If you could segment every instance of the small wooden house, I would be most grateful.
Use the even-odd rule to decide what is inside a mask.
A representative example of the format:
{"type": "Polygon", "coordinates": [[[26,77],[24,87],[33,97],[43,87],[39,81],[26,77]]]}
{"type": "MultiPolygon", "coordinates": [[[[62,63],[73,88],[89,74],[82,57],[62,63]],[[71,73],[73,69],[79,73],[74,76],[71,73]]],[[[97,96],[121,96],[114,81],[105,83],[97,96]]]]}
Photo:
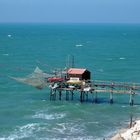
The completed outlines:
{"type": "Polygon", "coordinates": [[[78,78],[80,80],[90,80],[90,73],[87,69],[79,68],[70,68],[69,70],[68,68],[67,75],[67,76],[69,79],[74,78],[78,78]]]}

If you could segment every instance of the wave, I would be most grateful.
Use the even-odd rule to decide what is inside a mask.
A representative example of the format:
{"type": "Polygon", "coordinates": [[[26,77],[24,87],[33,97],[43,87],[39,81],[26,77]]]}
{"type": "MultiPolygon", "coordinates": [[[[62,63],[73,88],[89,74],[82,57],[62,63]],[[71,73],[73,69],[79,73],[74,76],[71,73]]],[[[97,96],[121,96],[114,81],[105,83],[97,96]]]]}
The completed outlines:
{"type": "MultiPolygon", "coordinates": [[[[79,123],[73,122],[70,122],[66,123],[56,123],[55,125],[51,125],[46,123],[31,123],[21,126],[19,126],[15,129],[7,136],[0,137],[0,140],[11,140],[26,139],[43,140],[72,140],[70,139],[77,140],[93,140],[98,140],[102,139],[96,136],[92,136],[87,133],[85,126],[86,128],[85,123],[77,124],[79,123]]],[[[104,136],[108,137],[108,135],[107,135],[104,136]]],[[[111,135],[112,133],[111,131],[111,134],[108,134],[111,135]]]]}
{"type": "Polygon", "coordinates": [[[75,123],[56,123],[55,126],[52,127],[52,126],[45,123],[42,124],[38,123],[30,123],[25,125],[17,127],[14,131],[9,134],[9,136],[4,136],[0,138],[0,140],[9,140],[26,139],[34,139],[39,140],[37,139],[48,140],[52,139],[55,140],[61,140],[65,139],[69,140],[74,139],[81,140],[87,138],[87,136],[84,136],[84,129],[81,128],[81,125],[79,125],[75,123]],[[38,134],[43,133],[47,135],[40,135],[38,134]]]}
{"type": "Polygon", "coordinates": [[[32,118],[43,119],[49,120],[60,119],[64,118],[66,115],[65,113],[59,113],[49,114],[41,113],[37,113],[33,116],[32,117],[32,118]]]}
{"type": "Polygon", "coordinates": [[[58,135],[73,136],[77,136],[81,135],[81,137],[84,133],[85,128],[83,124],[71,123],[56,123],[56,126],[50,130],[50,131],[58,136],[58,135]]]}

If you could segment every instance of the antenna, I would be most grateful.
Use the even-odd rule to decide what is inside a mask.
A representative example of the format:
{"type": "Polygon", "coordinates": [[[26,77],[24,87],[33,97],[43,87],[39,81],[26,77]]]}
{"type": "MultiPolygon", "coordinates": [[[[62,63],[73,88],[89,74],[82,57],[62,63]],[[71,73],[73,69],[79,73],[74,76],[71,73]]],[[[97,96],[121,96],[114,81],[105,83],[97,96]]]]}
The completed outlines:
{"type": "Polygon", "coordinates": [[[74,56],[72,54],[72,64],[71,65],[73,69],[74,67],[74,56]]]}
{"type": "Polygon", "coordinates": [[[69,68],[74,68],[74,56],[72,55],[68,55],[68,56],[66,60],[66,67],[69,68]]]}

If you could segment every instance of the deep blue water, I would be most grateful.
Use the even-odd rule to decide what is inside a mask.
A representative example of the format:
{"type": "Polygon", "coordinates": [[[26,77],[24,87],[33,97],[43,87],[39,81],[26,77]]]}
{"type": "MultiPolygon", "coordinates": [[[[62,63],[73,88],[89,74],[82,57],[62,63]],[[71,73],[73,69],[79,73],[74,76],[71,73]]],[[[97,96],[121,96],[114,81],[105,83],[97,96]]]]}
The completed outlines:
{"type": "Polygon", "coordinates": [[[55,68],[64,68],[66,63],[66,58],[69,54],[74,55],[76,67],[88,68],[92,73],[92,79],[101,80],[108,80],[132,82],[140,82],[140,25],[118,24],[62,24],[1,24],[0,27],[0,139],[10,140],[25,139],[34,139],[38,140],[51,139],[66,139],[70,140],[73,139],[82,139],[101,140],[109,137],[116,132],[122,127],[126,127],[131,113],[132,112],[134,116],[134,119],[140,117],[140,96],[135,96],[135,105],[132,109],[128,103],[129,99],[129,95],[114,95],[114,104],[112,105],[108,104],[109,94],[99,94],[99,104],[85,103],[80,103],[77,98],[73,101],[49,101],[49,93],[48,89],[38,90],[30,86],[19,83],[8,78],[8,76],[12,76],[23,77],[28,74],[32,73],[35,67],[38,66],[45,71],[49,71],[55,68]]]}

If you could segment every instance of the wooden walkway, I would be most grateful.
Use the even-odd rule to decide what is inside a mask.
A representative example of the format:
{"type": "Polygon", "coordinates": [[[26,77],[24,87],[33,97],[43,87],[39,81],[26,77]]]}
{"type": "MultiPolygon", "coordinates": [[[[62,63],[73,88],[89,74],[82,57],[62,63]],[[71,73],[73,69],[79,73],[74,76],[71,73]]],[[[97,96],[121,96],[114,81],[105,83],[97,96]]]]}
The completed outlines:
{"type": "Polygon", "coordinates": [[[94,80],[96,81],[90,81],[86,82],[82,85],[80,87],[74,86],[70,86],[65,83],[66,82],[60,83],[54,83],[54,85],[51,85],[50,88],[50,100],[56,100],[57,95],[58,97],[59,98],[57,99],[62,100],[62,96],[66,95],[65,96],[65,99],[68,100],[72,99],[73,101],[74,97],[75,92],[77,95],[77,92],[80,93],[80,97],[79,98],[81,102],[84,102],[89,100],[89,94],[91,94],[93,98],[94,95],[93,103],[94,102],[98,102],[98,93],[105,93],[103,94],[109,93],[109,103],[112,104],[113,104],[113,94],[127,94],[130,96],[129,99],[129,103],[132,107],[134,104],[134,95],[136,94],[140,94],[140,84],[138,83],[130,83],[122,82],[104,81],[100,81],[94,80]]]}

